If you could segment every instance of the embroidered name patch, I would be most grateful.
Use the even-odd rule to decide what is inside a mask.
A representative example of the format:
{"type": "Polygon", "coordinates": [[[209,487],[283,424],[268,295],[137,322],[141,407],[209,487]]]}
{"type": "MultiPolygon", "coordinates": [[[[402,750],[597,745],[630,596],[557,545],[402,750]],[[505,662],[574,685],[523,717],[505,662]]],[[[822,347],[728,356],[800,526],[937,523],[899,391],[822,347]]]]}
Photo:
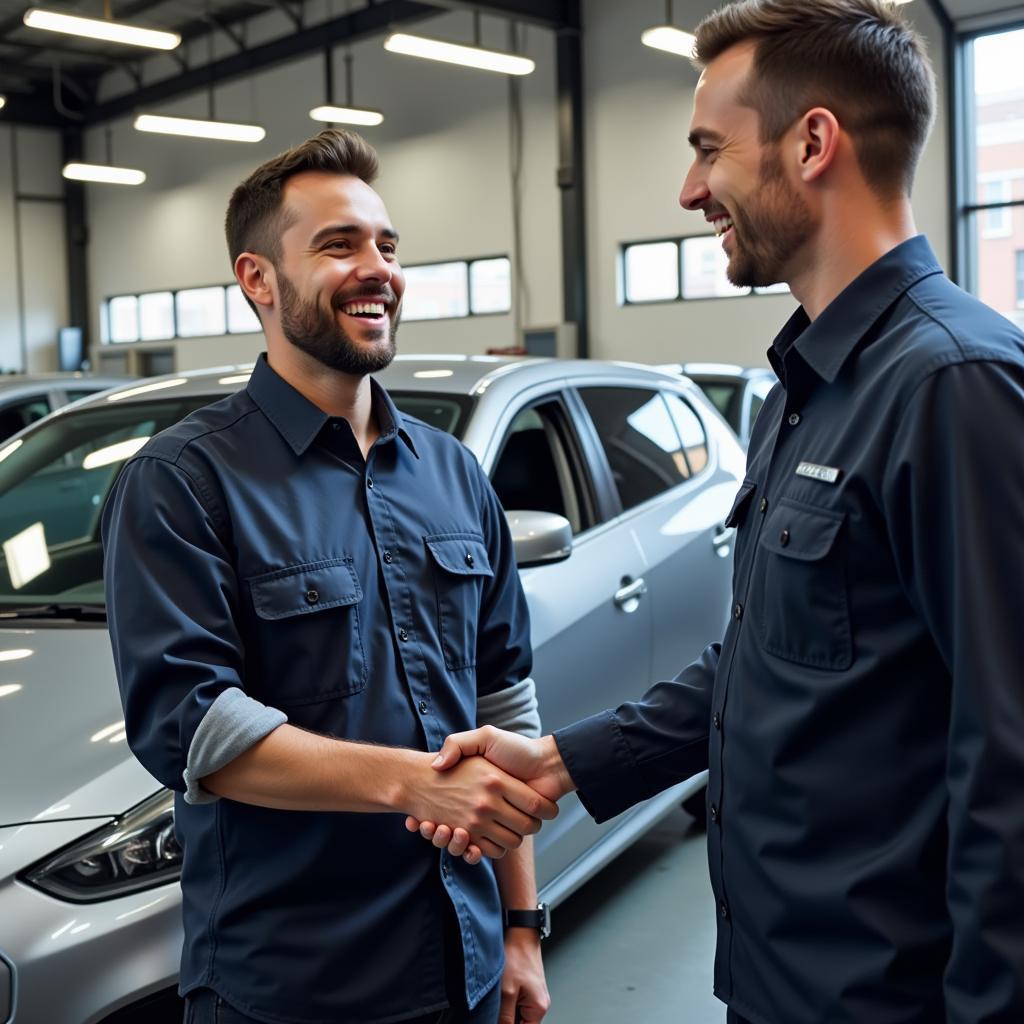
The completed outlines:
{"type": "Polygon", "coordinates": [[[830,484],[834,484],[838,481],[841,471],[837,468],[806,462],[801,462],[796,469],[796,475],[816,480],[830,484]]]}

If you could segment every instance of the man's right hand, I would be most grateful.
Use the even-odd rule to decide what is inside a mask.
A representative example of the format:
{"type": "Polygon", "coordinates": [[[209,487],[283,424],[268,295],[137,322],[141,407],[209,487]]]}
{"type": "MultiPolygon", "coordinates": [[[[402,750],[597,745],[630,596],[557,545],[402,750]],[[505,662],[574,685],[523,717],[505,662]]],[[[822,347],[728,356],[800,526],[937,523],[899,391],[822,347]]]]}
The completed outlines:
{"type": "Polygon", "coordinates": [[[558,812],[557,804],[539,790],[523,782],[490,760],[459,748],[458,754],[451,750],[445,763],[445,770],[439,770],[436,759],[428,776],[418,770],[409,787],[408,810],[412,819],[458,823],[460,832],[487,857],[501,858],[507,850],[519,848],[523,836],[537,833],[543,820],[554,818],[558,812]]]}
{"type": "MultiPolygon", "coordinates": [[[[533,791],[553,802],[575,788],[552,736],[531,739],[497,729],[492,726],[485,726],[478,729],[449,736],[433,763],[433,769],[446,775],[467,758],[482,757],[511,775],[523,780],[533,791]]],[[[492,856],[466,829],[448,824],[458,819],[451,818],[413,815],[407,817],[406,826],[410,831],[417,831],[439,848],[447,847],[450,853],[475,864],[482,855],[492,856]]]]}

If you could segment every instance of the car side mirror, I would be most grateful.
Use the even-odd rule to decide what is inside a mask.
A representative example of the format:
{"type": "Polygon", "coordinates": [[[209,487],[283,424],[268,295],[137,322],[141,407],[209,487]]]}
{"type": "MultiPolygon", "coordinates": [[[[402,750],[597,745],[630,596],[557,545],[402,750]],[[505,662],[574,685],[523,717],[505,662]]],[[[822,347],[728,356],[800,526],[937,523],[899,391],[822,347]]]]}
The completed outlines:
{"type": "Polygon", "coordinates": [[[505,512],[512,536],[517,564],[520,569],[556,563],[566,559],[571,555],[573,542],[571,525],[565,517],[547,512],[514,510],[505,512]]]}

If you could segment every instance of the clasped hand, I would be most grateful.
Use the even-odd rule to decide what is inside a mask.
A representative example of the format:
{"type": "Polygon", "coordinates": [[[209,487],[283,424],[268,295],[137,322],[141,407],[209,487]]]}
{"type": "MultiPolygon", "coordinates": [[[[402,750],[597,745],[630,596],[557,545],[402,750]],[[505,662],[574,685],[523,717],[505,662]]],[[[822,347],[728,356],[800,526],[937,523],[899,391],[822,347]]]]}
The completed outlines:
{"type": "Polygon", "coordinates": [[[439,820],[411,815],[406,818],[406,828],[413,833],[417,831],[437,848],[445,848],[454,856],[460,856],[470,864],[478,863],[484,856],[499,858],[508,850],[519,847],[523,836],[539,831],[540,819],[548,820],[558,814],[556,800],[574,788],[552,738],[531,739],[497,729],[491,725],[449,736],[431,766],[444,777],[452,773],[456,766],[483,760],[501,771],[501,777],[511,776],[521,781],[534,800],[535,814],[528,807],[529,799],[521,790],[514,791],[514,802],[521,812],[518,816],[506,813],[498,822],[488,822],[480,814],[465,827],[447,823],[441,815],[439,820]],[[533,819],[524,823],[526,817],[533,819]]]}

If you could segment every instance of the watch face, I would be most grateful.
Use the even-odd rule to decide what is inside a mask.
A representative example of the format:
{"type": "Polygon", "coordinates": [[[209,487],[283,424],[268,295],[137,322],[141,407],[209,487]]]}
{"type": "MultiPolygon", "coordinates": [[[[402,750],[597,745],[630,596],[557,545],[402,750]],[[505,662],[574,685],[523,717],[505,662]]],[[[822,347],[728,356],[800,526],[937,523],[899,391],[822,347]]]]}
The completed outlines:
{"type": "Polygon", "coordinates": [[[540,938],[544,939],[548,938],[551,932],[551,926],[550,909],[546,903],[540,902],[537,908],[541,915],[541,923],[539,928],[540,938]]]}

